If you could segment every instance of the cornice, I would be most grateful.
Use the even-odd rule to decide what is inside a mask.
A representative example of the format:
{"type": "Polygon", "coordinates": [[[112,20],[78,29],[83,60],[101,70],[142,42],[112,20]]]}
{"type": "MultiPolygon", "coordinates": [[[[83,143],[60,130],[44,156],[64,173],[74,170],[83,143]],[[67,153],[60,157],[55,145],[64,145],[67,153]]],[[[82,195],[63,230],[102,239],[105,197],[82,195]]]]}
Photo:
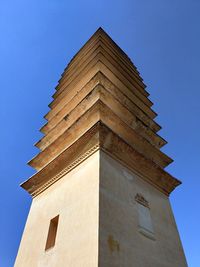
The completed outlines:
{"type": "Polygon", "coordinates": [[[99,145],[97,144],[91,148],[85,153],[79,157],[70,164],[65,168],[57,174],[50,179],[40,187],[32,193],[32,196],[35,197],[45,190],[53,184],[60,179],[65,175],[76,167],[89,157],[98,150],[99,150],[99,145]]]}
{"type": "Polygon", "coordinates": [[[78,159],[82,159],[85,155],[89,155],[90,151],[93,151],[93,148],[99,146],[99,132],[100,124],[98,123],[92,127],[83,135],[72,144],[68,147],[64,149],[64,150],[41,169],[27,180],[20,185],[26,190],[32,195],[33,195],[35,191],[42,187],[45,184],[49,184],[51,179],[56,180],[57,178],[54,179],[54,177],[70,166],[74,166],[74,162],[78,162],[78,159]]]}
{"type": "Polygon", "coordinates": [[[143,179],[162,192],[166,195],[169,195],[181,182],[172,176],[149,159],[145,158],[142,154],[137,151],[118,135],[102,123],[100,121],[96,124],[74,143],[55,158],[29,179],[22,184],[21,186],[33,196],[35,196],[39,194],[54,183],[63,177],[67,173],[77,166],[96,151],[100,149],[140,176],[143,179]]]}

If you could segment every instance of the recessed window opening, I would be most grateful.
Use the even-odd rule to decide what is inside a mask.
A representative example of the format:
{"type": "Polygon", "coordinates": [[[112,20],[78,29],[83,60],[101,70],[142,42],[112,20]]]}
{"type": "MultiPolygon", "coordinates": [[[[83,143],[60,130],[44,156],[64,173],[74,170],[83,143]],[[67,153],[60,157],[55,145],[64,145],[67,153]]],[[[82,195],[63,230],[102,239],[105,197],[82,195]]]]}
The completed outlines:
{"type": "Polygon", "coordinates": [[[45,251],[55,246],[56,237],[58,225],[59,217],[59,215],[58,215],[52,219],[51,220],[50,222],[48,234],[45,248],[45,251]]]}

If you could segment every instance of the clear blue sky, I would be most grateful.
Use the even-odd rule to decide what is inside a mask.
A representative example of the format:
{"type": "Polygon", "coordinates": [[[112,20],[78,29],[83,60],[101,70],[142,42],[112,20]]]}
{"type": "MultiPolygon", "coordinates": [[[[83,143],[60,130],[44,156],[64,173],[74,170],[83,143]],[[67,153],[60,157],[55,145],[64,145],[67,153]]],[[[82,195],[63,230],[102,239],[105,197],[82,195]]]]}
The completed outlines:
{"type": "Polygon", "coordinates": [[[29,195],[19,187],[20,183],[35,172],[25,164],[39,151],[32,146],[41,136],[39,129],[46,121],[42,118],[48,111],[48,104],[52,101],[51,96],[63,70],[70,59],[99,26],[103,27],[135,63],[142,75],[150,93],[150,99],[155,103],[154,109],[158,114],[157,121],[164,127],[159,133],[169,142],[163,150],[176,161],[167,170],[182,180],[183,184],[171,196],[171,201],[188,262],[189,267],[200,267],[200,236],[199,225],[200,221],[199,194],[200,181],[199,176],[200,160],[199,156],[200,144],[200,101],[200,0],[120,0],[85,1],[43,0],[0,0],[0,84],[1,94],[0,111],[1,125],[0,138],[1,142],[0,159],[1,163],[0,212],[0,267],[12,267],[14,262],[31,201],[29,195]]]}

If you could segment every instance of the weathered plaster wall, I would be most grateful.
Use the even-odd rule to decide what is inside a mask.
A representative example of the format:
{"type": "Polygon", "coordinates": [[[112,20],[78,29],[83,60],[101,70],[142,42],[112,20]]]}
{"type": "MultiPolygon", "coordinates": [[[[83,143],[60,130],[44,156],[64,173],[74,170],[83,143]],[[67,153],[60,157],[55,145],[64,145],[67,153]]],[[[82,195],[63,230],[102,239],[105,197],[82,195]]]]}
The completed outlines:
{"type": "Polygon", "coordinates": [[[35,198],[33,200],[21,243],[18,256],[16,260],[15,267],[79,267],[83,266],[92,267],[98,266],[98,216],[99,212],[98,208],[99,200],[99,152],[95,153],[68,174],[35,198]],[[45,247],[50,220],[59,214],[59,219],[57,235],[55,247],[45,252],[45,247]]]}
{"type": "Polygon", "coordinates": [[[103,152],[97,152],[86,160],[34,199],[31,208],[26,225],[16,261],[15,267],[96,267],[185,267],[187,266],[176,226],[169,202],[168,197],[143,180],[137,175],[103,152]],[[135,199],[136,194],[142,194],[149,203],[152,223],[154,231],[153,240],[145,236],[139,232],[139,220],[137,206],[138,204],[135,199]],[[45,247],[50,220],[59,214],[59,222],[55,247],[45,252],[45,247]]]}
{"type": "Polygon", "coordinates": [[[99,261],[99,267],[177,267],[185,267],[187,266],[173,215],[171,209],[168,197],[143,180],[106,154],[101,151],[100,162],[100,204],[99,261]],[[150,211],[154,233],[155,241],[141,234],[138,226],[139,220],[138,216],[137,203],[134,198],[138,193],[143,195],[150,205],[150,211]]]}

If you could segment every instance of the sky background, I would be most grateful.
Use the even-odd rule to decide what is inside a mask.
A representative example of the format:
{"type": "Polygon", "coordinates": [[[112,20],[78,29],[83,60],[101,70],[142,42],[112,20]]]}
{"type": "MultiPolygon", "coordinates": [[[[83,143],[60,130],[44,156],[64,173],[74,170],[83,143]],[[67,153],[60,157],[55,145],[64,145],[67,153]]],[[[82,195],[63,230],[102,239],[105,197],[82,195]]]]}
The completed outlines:
{"type": "Polygon", "coordinates": [[[200,267],[200,236],[199,225],[200,221],[199,194],[200,181],[199,176],[200,160],[199,156],[200,146],[200,106],[199,102],[200,96],[200,0],[194,0],[106,0],[99,1],[29,0],[0,0],[0,113],[1,125],[0,138],[1,142],[0,157],[1,180],[0,195],[0,267],[12,267],[14,262],[32,198],[18,185],[33,174],[34,170],[25,164],[39,151],[32,145],[43,136],[38,130],[46,121],[42,118],[48,111],[48,105],[52,100],[51,96],[63,70],[73,56],[96,30],[99,26],[103,27],[112,38],[131,58],[139,70],[146,84],[150,97],[154,104],[153,108],[158,114],[157,121],[163,128],[160,133],[169,143],[162,149],[176,161],[167,168],[170,173],[181,180],[183,184],[172,193],[170,198],[189,267],[200,267]]]}

